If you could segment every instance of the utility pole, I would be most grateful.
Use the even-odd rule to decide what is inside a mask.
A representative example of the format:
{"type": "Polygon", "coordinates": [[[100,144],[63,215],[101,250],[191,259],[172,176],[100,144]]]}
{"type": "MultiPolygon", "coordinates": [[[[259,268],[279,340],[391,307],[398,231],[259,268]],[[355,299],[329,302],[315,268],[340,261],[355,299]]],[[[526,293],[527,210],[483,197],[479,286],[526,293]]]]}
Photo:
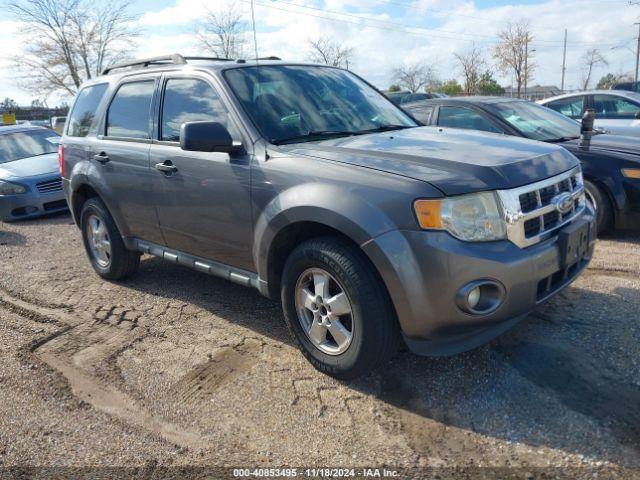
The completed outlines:
{"type": "Polygon", "coordinates": [[[567,29],[565,29],[564,34],[564,45],[563,56],[562,69],[561,88],[561,92],[564,93],[565,72],[566,70],[566,59],[567,37],[567,29]]]}
{"type": "Polygon", "coordinates": [[[635,82],[639,81],[638,80],[638,72],[640,57],[640,23],[638,22],[637,22],[633,24],[639,26],[637,42],[636,55],[635,78],[635,82]]]}
{"type": "Polygon", "coordinates": [[[525,41],[525,48],[524,69],[524,97],[526,100],[527,88],[528,66],[528,44],[529,40],[527,34],[527,37],[525,41]]]}

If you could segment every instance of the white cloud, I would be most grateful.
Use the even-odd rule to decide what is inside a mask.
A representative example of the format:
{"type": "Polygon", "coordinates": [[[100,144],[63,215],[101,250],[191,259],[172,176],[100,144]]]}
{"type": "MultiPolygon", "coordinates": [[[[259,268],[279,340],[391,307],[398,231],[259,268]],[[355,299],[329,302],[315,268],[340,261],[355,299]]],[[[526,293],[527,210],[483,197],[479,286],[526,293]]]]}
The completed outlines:
{"type": "MultiPolygon", "coordinates": [[[[355,49],[352,69],[381,88],[389,85],[393,69],[404,61],[423,61],[434,66],[442,79],[459,78],[460,74],[451,54],[468,49],[473,41],[484,49],[489,61],[491,48],[496,40],[496,32],[510,21],[522,18],[530,20],[533,30],[536,67],[533,84],[560,84],[564,27],[569,29],[565,88],[577,88],[580,80],[580,56],[589,48],[597,47],[609,61],[609,66],[598,66],[592,75],[595,80],[608,71],[631,71],[636,63],[633,53],[624,48],[609,50],[612,45],[624,44],[635,49],[633,40],[638,28],[632,24],[640,12],[640,8],[628,6],[627,2],[604,2],[596,0],[550,0],[543,3],[515,4],[481,9],[472,0],[452,0],[445,3],[440,0],[346,0],[255,0],[259,55],[275,55],[292,60],[306,60],[308,52],[308,39],[324,34],[355,49]],[[404,28],[400,25],[413,26],[417,28],[404,28]],[[401,2],[410,6],[403,9],[401,2]]],[[[137,21],[142,33],[136,54],[142,57],[174,52],[201,53],[193,40],[194,22],[203,17],[207,9],[222,10],[233,0],[175,0],[173,6],[147,12],[137,21]]],[[[30,101],[30,95],[16,88],[15,79],[7,64],[9,54],[20,50],[15,22],[2,21],[0,25],[0,96],[13,96],[23,103],[30,101]]],[[[243,13],[250,28],[250,0],[235,0],[236,5],[243,13]]],[[[247,46],[248,57],[253,55],[252,34],[246,32],[250,42],[247,46]]],[[[497,75],[503,84],[510,84],[510,75],[497,75]]]]}

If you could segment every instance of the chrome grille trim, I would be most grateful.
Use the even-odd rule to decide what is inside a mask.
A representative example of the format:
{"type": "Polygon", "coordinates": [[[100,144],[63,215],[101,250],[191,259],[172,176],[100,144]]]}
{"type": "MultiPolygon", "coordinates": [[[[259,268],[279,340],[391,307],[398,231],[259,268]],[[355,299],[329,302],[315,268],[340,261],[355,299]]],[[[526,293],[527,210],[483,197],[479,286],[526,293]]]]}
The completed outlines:
{"type": "Polygon", "coordinates": [[[62,180],[59,178],[45,181],[36,184],[36,187],[39,193],[48,193],[62,190],[62,180]]]}
{"type": "Polygon", "coordinates": [[[544,180],[513,189],[498,190],[497,194],[501,204],[507,227],[507,238],[519,247],[524,248],[540,242],[550,237],[560,228],[568,223],[581,213],[585,207],[585,201],[584,186],[581,168],[576,166],[574,169],[544,180]],[[572,200],[571,209],[563,215],[555,204],[550,202],[557,194],[568,192],[572,200]],[[530,210],[523,213],[521,195],[534,194],[536,206],[530,210]],[[525,222],[534,222],[538,218],[539,226],[533,229],[535,233],[528,235],[525,226],[525,222]],[[542,195],[550,186],[553,190],[553,195],[545,201],[542,195]],[[545,215],[555,217],[554,212],[558,218],[552,222],[545,223],[545,215]]]}

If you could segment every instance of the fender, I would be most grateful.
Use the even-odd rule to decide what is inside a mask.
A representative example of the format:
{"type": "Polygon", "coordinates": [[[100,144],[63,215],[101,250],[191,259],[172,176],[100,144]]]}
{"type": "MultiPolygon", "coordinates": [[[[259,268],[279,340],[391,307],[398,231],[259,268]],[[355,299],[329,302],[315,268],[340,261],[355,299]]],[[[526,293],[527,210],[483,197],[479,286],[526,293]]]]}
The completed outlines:
{"type": "MultiPolygon", "coordinates": [[[[96,171],[96,167],[89,162],[78,162],[73,168],[70,177],[70,193],[68,203],[72,206],[78,191],[85,185],[90,187],[95,190],[100,198],[106,205],[123,237],[126,237],[128,232],[123,228],[126,224],[123,220],[120,211],[111,200],[113,196],[111,189],[109,186],[96,171]]],[[[76,217],[71,208],[75,223],[80,226],[80,219],[76,217]]]]}
{"type": "Polygon", "coordinates": [[[259,277],[267,280],[267,274],[269,253],[273,240],[283,228],[298,222],[314,222],[331,227],[343,233],[360,246],[379,235],[398,228],[383,210],[369,202],[364,197],[351,193],[338,185],[319,183],[304,183],[288,189],[275,196],[264,208],[255,225],[253,254],[259,277]]]}

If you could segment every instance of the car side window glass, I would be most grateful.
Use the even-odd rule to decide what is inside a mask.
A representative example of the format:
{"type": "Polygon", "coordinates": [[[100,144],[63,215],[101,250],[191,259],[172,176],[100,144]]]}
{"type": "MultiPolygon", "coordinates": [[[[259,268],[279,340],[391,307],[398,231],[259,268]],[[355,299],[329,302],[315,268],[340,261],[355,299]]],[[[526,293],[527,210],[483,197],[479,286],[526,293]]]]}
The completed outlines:
{"type": "Polygon", "coordinates": [[[425,125],[429,125],[433,111],[433,106],[421,106],[419,107],[412,108],[408,110],[414,117],[416,119],[425,125]]]}
{"type": "Polygon", "coordinates": [[[178,142],[180,138],[180,128],[183,123],[195,121],[210,121],[220,123],[226,127],[234,139],[238,139],[239,133],[230,120],[229,115],[218,95],[210,84],[203,80],[195,79],[180,78],[167,80],[164,94],[160,135],[160,140],[178,142]]]}
{"type": "Polygon", "coordinates": [[[69,120],[69,125],[66,132],[67,136],[78,137],[83,137],[87,136],[94,119],[97,108],[107,88],[107,84],[101,84],[90,86],[83,89],[79,92],[71,113],[69,120]]]}
{"type": "Polygon", "coordinates": [[[544,105],[566,116],[573,118],[580,118],[582,114],[584,102],[584,97],[580,96],[581,97],[575,97],[564,99],[558,100],[544,105]]]}
{"type": "Polygon", "coordinates": [[[596,115],[596,118],[611,119],[616,119],[635,118],[636,114],[640,111],[640,106],[624,98],[612,95],[594,95],[594,107],[596,115]]]}
{"type": "Polygon", "coordinates": [[[132,82],[121,85],[112,101],[107,114],[107,136],[130,138],[149,139],[149,131],[150,109],[156,82],[152,80],[146,80],[144,81],[132,82]]]}
{"type": "Polygon", "coordinates": [[[448,106],[441,106],[439,110],[438,125],[440,126],[464,129],[470,129],[496,133],[503,133],[497,128],[491,122],[478,113],[468,108],[448,106]]]}

